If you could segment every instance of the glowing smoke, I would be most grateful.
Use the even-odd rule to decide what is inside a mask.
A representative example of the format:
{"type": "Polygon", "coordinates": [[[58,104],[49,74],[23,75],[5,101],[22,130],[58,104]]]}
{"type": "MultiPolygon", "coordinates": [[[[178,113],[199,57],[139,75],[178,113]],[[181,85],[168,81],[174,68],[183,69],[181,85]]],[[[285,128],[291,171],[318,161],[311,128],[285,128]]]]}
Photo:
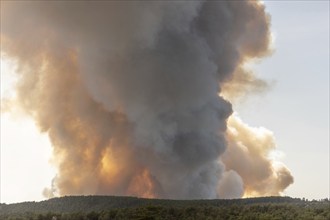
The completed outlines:
{"type": "Polygon", "coordinates": [[[136,195],[146,197],[175,198],[232,198],[245,194],[262,195],[273,195],[282,192],[293,180],[286,167],[275,169],[267,155],[274,147],[274,143],[268,144],[269,135],[266,131],[266,139],[253,137],[257,134],[253,130],[234,118],[229,123],[230,128],[227,133],[227,120],[232,112],[231,104],[219,95],[223,85],[228,94],[243,93],[246,85],[260,81],[244,70],[243,65],[247,60],[264,56],[269,53],[269,18],[262,5],[254,1],[154,1],[126,1],[10,2],[1,2],[1,46],[6,55],[17,60],[20,65],[18,71],[17,98],[11,102],[18,105],[34,118],[42,132],[47,132],[52,143],[58,171],[51,188],[45,191],[45,195],[95,194],[136,195]],[[231,86],[235,82],[241,82],[242,86],[231,86]]]}

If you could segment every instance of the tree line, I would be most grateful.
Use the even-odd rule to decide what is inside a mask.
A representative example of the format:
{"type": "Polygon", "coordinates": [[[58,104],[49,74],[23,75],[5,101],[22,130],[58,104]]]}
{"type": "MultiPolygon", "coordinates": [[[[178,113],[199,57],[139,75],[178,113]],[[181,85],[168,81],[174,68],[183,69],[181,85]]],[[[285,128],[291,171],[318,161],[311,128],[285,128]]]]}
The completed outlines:
{"type": "Polygon", "coordinates": [[[172,200],[142,199],[131,197],[78,196],[80,197],[66,197],[53,199],[41,202],[33,202],[13,204],[8,205],[4,204],[0,204],[0,219],[7,220],[111,220],[122,220],[126,219],[139,220],[168,220],[181,219],[185,220],[202,219],[207,219],[211,220],[216,219],[227,219],[225,220],[238,219],[246,220],[253,219],[283,219],[330,220],[330,203],[328,199],[317,201],[310,201],[285,197],[271,197],[244,199],[226,200],[172,200]]]}

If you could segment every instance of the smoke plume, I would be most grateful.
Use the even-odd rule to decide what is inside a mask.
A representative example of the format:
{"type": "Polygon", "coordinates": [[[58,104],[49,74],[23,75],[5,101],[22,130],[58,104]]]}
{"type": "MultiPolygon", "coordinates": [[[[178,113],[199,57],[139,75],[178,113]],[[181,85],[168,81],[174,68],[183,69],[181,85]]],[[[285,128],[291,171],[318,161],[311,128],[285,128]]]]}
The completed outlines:
{"type": "MultiPolygon", "coordinates": [[[[278,195],[293,182],[293,178],[285,165],[277,161],[275,161],[271,158],[271,154],[276,148],[274,136],[270,131],[262,127],[258,128],[252,128],[242,122],[237,115],[234,115],[229,118],[228,123],[227,138],[228,136],[228,147],[225,153],[220,157],[226,166],[227,172],[233,172],[240,177],[241,177],[244,183],[242,193],[241,195],[250,196],[263,196],[278,195]]],[[[230,182],[235,184],[236,180],[230,182]]]]}
{"type": "Polygon", "coordinates": [[[17,71],[16,99],[10,104],[19,106],[35,120],[41,131],[48,134],[53,147],[53,160],[59,170],[50,187],[44,191],[47,196],[81,194],[105,194],[184,199],[203,198],[230,198],[245,195],[278,195],[293,181],[290,172],[283,166],[276,168],[266,154],[275,148],[272,136],[268,131],[258,137],[259,131],[252,129],[233,116],[227,129],[227,121],[232,112],[232,105],[220,95],[225,91],[233,95],[243,93],[254,84],[267,85],[243,69],[243,64],[249,60],[269,54],[270,31],[269,18],[263,5],[254,1],[60,1],[6,1],[1,3],[1,47],[4,55],[16,60],[19,65],[17,71]]]}

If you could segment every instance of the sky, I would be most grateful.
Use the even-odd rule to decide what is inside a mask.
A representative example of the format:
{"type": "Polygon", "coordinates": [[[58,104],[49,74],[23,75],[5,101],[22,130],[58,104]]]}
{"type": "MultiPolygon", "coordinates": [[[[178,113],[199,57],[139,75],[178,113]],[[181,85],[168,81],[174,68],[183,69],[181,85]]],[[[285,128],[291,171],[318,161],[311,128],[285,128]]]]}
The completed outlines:
{"type": "MultiPolygon", "coordinates": [[[[250,66],[262,78],[270,82],[270,88],[260,94],[254,94],[246,100],[234,103],[234,109],[245,122],[252,126],[262,126],[274,132],[279,153],[275,156],[282,160],[292,172],[295,179],[294,183],[285,191],[285,195],[310,199],[318,199],[329,197],[329,1],[265,1],[266,10],[272,17],[272,30],[274,38],[274,51],[273,55],[255,63],[250,66]]],[[[31,200],[43,200],[42,190],[49,185],[56,172],[55,168],[51,164],[51,147],[46,135],[39,133],[33,121],[21,114],[6,114],[1,112],[1,202],[10,203],[31,200]]],[[[11,76],[15,65],[7,59],[1,59],[1,97],[11,95],[10,84],[15,80],[11,76]]]]}
{"type": "Polygon", "coordinates": [[[329,1],[265,1],[266,9],[272,16],[272,28],[275,38],[274,47],[276,52],[271,56],[254,65],[256,72],[263,78],[272,83],[271,89],[260,95],[256,95],[245,102],[238,105],[235,109],[248,124],[257,126],[261,125],[274,132],[278,148],[284,153],[282,160],[290,169],[295,179],[294,184],[288,187],[285,194],[295,197],[304,197],[310,199],[318,199],[324,197],[329,197],[329,1]]]}

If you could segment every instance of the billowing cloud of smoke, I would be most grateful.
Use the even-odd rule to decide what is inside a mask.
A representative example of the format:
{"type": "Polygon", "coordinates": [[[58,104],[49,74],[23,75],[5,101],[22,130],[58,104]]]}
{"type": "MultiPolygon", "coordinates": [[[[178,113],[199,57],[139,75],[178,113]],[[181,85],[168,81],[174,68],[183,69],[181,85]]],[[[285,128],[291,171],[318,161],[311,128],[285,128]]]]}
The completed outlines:
{"type": "Polygon", "coordinates": [[[293,182],[293,178],[290,172],[285,165],[271,158],[271,153],[275,151],[276,147],[273,133],[263,127],[257,128],[249,127],[240,120],[237,115],[232,115],[228,121],[228,128],[227,132],[228,140],[228,147],[225,153],[220,157],[226,166],[227,171],[225,173],[229,173],[225,177],[229,176],[231,177],[224,180],[229,187],[223,187],[219,189],[220,194],[232,191],[230,195],[236,197],[244,195],[245,196],[261,196],[278,195],[293,182]],[[238,182],[243,180],[243,185],[238,184],[238,182]],[[237,187],[233,187],[236,183],[237,187]]]}
{"type": "MultiPolygon", "coordinates": [[[[266,159],[258,154],[247,135],[255,135],[238,123],[232,126],[241,132],[237,137],[230,130],[226,133],[228,118],[232,112],[231,104],[219,95],[222,85],[254,77],[246,76],[242,66],[249,59],[265,56],[269,53],[269,19],[262,5],[254,1],[101,1],[93,2],[85,1],[11,2],[1,2],[1,46],[6,55],[17,60],[19,65],[16,103],[35,119],[42,132],[47,132],[53,145],[54,161],[58,167],[58,174],[54,179],[51,188],[45,191],[45,195],[95,194],[136,195],[146,197],[175,198],[211,198],[240,196],[245,192],[263,195],[267,187],[253,182],[258,180],[276,181],[268,194],[279,194],[289,183],[286,178],[291,177],[286,169],[278,169],[273,178],[272,166],[258,175],[258,164],[267,164],[266,159]],[[248,176],[240,164],[239,155],[246,165],[256,165],[250,169],[256,175],[248,176]],[[251,153],[247,154],[237,146],[236,139],[242,139],[246,146],[251,148],[251,153]],[[250,163],[250,159],[255,156],[260,163],[250,163]],[[229,143],[228,152],[223,155],[227,146],[227,137],[229,143]],[[218,160],[222,154],[224,163],[218,160]]],[[[238,86],[230,94],[242,87],[238,86]]]]}

